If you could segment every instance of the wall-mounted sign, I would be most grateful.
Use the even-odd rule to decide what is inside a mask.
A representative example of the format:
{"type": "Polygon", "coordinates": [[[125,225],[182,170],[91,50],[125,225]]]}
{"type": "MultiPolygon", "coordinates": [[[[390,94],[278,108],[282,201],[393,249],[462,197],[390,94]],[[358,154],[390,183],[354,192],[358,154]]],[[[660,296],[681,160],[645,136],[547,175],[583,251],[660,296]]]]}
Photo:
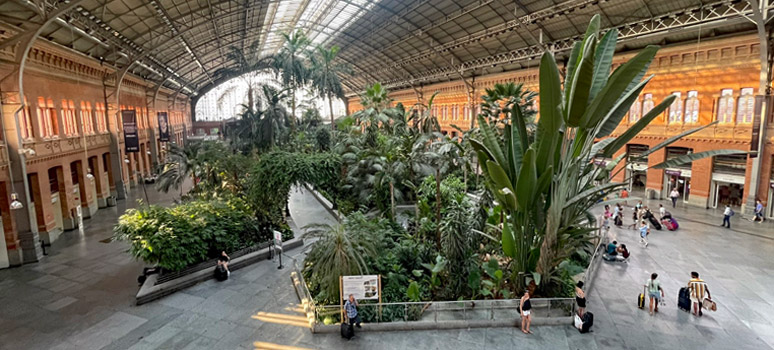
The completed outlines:
{"type": "Polygon", "coordinates": [[[679,170],[673,170],[667,169],[669,170],[665,170],[665,174],[672,176],[681,176],[681,171],[679,170]]]}
{"type": "Polygon", "coordinates": [[[159,141],[164,142],[169,142],[169,125],[167,112],[158,112],[159,137],[159,141]]]}
{"type": "Polygon", "coordinates": [[[137,126],[136,113],[134,110],[121,110],[123,128],[125,148],[125,153],[135,153],[139,152],[139,143],[137,126]]]}
{"type": "Polygon", "coordinates": [[[342,276],[342,300],[347,300],[350,294],[354,296],[355,299],[360,300],[379,300],[380,288],[380,280],[379,275],[360,275],[356,276],[342,276]]]}

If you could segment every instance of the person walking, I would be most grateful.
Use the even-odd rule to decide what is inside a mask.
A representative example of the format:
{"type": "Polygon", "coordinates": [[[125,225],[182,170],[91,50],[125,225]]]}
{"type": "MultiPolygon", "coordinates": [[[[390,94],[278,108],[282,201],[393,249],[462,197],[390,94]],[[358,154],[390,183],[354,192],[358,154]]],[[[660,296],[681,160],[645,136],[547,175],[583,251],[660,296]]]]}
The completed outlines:
{"type": "Polygon", "coordinates": [[[723,215],[724,215],[723,220],[721,226],[726,227],[730,229],[730,218],[733,214],[733,211],[727,203],[725,207],[723,215]]]}
{"type": "Polygon", "coordinates": [[[613,216],[613,221],[616,226],[620,228],[622,224],[622,209],[619,203],[614,207],[613,216]]]}
{"type": "Polygon", "coordinates": [[[673,188],[669,196],[672,202],[673,206],[674,209],[676,206],[677,199],[680,197],[680,194],[677,188],[673,188]]]}
{"type": "Polygon", "coordinates": [[[758,199],[756,201],[755,211],[754,214],[755,215],[753,221],[757,221],[757,222],[761,223],[764,221],[763,208],[762,202],[758,199]]]}
{"type": "Polygon", "coordinates": [[[350,325],[354,325],[358,328],[361,328],[361,321],[357,309],[358,305],[357,301],[351,293],[346,301],[344,306],[347,319],[350,325]]]}
{"type": "Polygon", "coordinates": [[[530,330],[531,318],[531,304],[529,291],[525,291],[525,293],[521,299],[519,307],[521,318],[521,329],[523,333],[528,334],[533,334],[530,330]]]}
{"type": "Polygon", "coordinates": [[[645,286],[648,292],[649,298],[649,305],[650,315],[653,315],[654,311],[658,313],[658,305],[664,295],[664,292],[660,285],[660,281],[657,279],[658,275],[657,273],[652,273],[650,279],[646,282],[645,286]]]}
{"type": "Polygon", "coordinates": [[[688,287],[690,290],[690,297],[692,305],[693,310],[693,314],[698,317],[703,315],[702,309],[702,302],[704,301],[705,297],[711,299],[711,295],[707,287],[706,282],[699,278],[698,272],[693,271],[695,272],[691,272],[691,279],[689,280],[688,287]]]}
{"type": "Polygon", "coordinates": [[[582,288],[584,286],[584,282],[582,281],[578,281],[576,285],[575,292],[575,297],[578,308],[578,314],[582,319],[585,312],[586,302],[585,293],[582,288]]]}
{"type": "Polygon", "coordinates": [[[643,243],[646,248],[648,245],[647,235],[649,234],[649,228],[647,224],[643,219],[641,222],[640,220],[640,227],[639,229],[641,238],[640,243],[643,243]]]}

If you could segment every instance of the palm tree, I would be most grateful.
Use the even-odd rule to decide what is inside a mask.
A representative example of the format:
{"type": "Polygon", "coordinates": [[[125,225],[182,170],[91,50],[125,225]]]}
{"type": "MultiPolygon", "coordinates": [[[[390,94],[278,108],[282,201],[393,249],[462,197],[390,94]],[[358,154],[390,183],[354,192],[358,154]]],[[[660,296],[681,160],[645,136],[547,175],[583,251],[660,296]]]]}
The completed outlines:
{"type": "Polygon", "coordinates": [[[308,81],[309,75],[309,71],[305,61],[306,51],[310,41],[303,32],[299,30],[291,34],[283,33],[285,43],[276,58],[275,63],[275,68],[278,69],[278,73],[285,88],[289,89],[291,102],[291,130],[295,131],[296,119],[296,97],[297,89],[308,81]]]}
{"type": "Polygon", "coordinates": [[[264,85],[262,91],[262,95],[265,108],[261,111],[260,126],[260,146],[265,149],[274,147],[281,132],[287,128],[290,119],[294,119],[289,116],[284,104],[284,101],[287,97],[284,90],[278,90],[272,87],[264,85]]]}
{"type": "Polygon", "coordinates": [[[361,275],[368,273],[367,258],[376,257],[379,243],[373,238],[373,232],[367,232],[366,228],[359,229],[357,225],[350,223],[350,218],[345,218],[344,224],[324,225],[320,224],[305,226],[306,233],[309,237],[318,239],[305,259],[306,268],[310,270],[313,278],[319,281],[321,289],[326,294],[328,301],[339,297],[339,276],[355,274],[361,275]]]}
{"type": "MultiPolygon", "coordinates": [[[[259,84],[258,78],[255,72],[269,69],[276,71],[275,56],[261,56],[260,47],[260,42],[256,39],[248,47],[244,49],[240,46],[230,46],[227,48],[226,59],[232,62],[232,66],[218,69],[213,73],[217,80],[223,80],[238,77],[243,81],[248,90],[246,105],[251,108],[255,108],[256,98],[255,94],[259,84]]],[[[218,106],[220,107],[228,96],[236,91],[236,87],[232,87],[223,91],[218,99],[218,106]]]]}
{"type": "Polygon", "coordinates": [[[333,97],[343,98],[344,95],[340,78],[341,74],[350,74],[350,68],[346,64],[334,62],[339,51],[339,46],[334,46],[329,49],[320,46],[316,46],[316,54],[311,56],[312,68],[312,82],[315,89],[321,97],[323,96],[328,99],[329,110],[331,121],[331,128],[335,129],[332,101],[333,97]]]}
{"type": "Polygon", "coordinates": [[[199,158],[197,157],[201,149],[201,144],[197,143],[192,143],[185,147],[181,147],[174,144],[170,143],[165,162],[162,166],[162,172],[159,176],[155,188],[166,193],[172,188],[180,188],[182,198],[182,184],[187,178],[191,178],[193,183],[193,187],[191,191],[196,192],[197,188],[197,178],[202,165],[199,158]]]}

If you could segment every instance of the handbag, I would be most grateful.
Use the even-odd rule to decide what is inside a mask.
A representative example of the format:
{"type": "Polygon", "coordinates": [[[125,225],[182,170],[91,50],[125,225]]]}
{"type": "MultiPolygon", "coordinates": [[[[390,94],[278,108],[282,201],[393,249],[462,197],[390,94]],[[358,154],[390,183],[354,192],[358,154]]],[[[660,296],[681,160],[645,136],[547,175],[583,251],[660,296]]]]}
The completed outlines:
{"type": "Polygon", "coordinates": [[[708,298],[705,298],[703,302],[702,303],[702,307],[713,312],[717,310],[717,306],[715,302],[708,298]]]}

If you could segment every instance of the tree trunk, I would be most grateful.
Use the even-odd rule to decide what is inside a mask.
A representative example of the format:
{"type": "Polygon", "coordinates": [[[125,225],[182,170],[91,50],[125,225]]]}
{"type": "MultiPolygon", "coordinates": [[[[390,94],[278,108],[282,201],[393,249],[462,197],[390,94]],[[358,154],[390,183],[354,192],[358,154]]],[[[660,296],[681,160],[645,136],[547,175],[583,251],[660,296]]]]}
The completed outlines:
{"type": "Polygon", "coordinates": [[[336,129],[334,119],[334,117],[332,105],[332,97],[330,93],[328,93],[328,100],[329,108],[331,123],[331,129],[334,130],[336,129]]]}
{"type": "Polygon", "coordinates": [[[248,102],[249,110],[253,111],[254,104],[253,89],[251,84],[248,84],[248,102]]]}
{"type": "Polygon", "coordinates": [[[441,220],[441,197],[440,182],[441,184],[440,175],[440,168],[437,168],[436,171],[436,243],[438,251],[442,250],[441,249],[441,234],[440,230],[441,220]]]}
{"type": "Polygon", "coordinates": [[[390,182],[390,193],[391,207],[391,211],[392,219],[395,220],[395,214],[396,216],[395,209],[395,201],[394,190],[394,186],[393,182],[390,182]]]}
{"type": "Polygon", "coordinates": [[[290,90],[291,96],[291,131],[293,134],[296,130],[296,103],[295,96],[296,98],[295,84],[293,84],[293,88],[290,90]]]}

